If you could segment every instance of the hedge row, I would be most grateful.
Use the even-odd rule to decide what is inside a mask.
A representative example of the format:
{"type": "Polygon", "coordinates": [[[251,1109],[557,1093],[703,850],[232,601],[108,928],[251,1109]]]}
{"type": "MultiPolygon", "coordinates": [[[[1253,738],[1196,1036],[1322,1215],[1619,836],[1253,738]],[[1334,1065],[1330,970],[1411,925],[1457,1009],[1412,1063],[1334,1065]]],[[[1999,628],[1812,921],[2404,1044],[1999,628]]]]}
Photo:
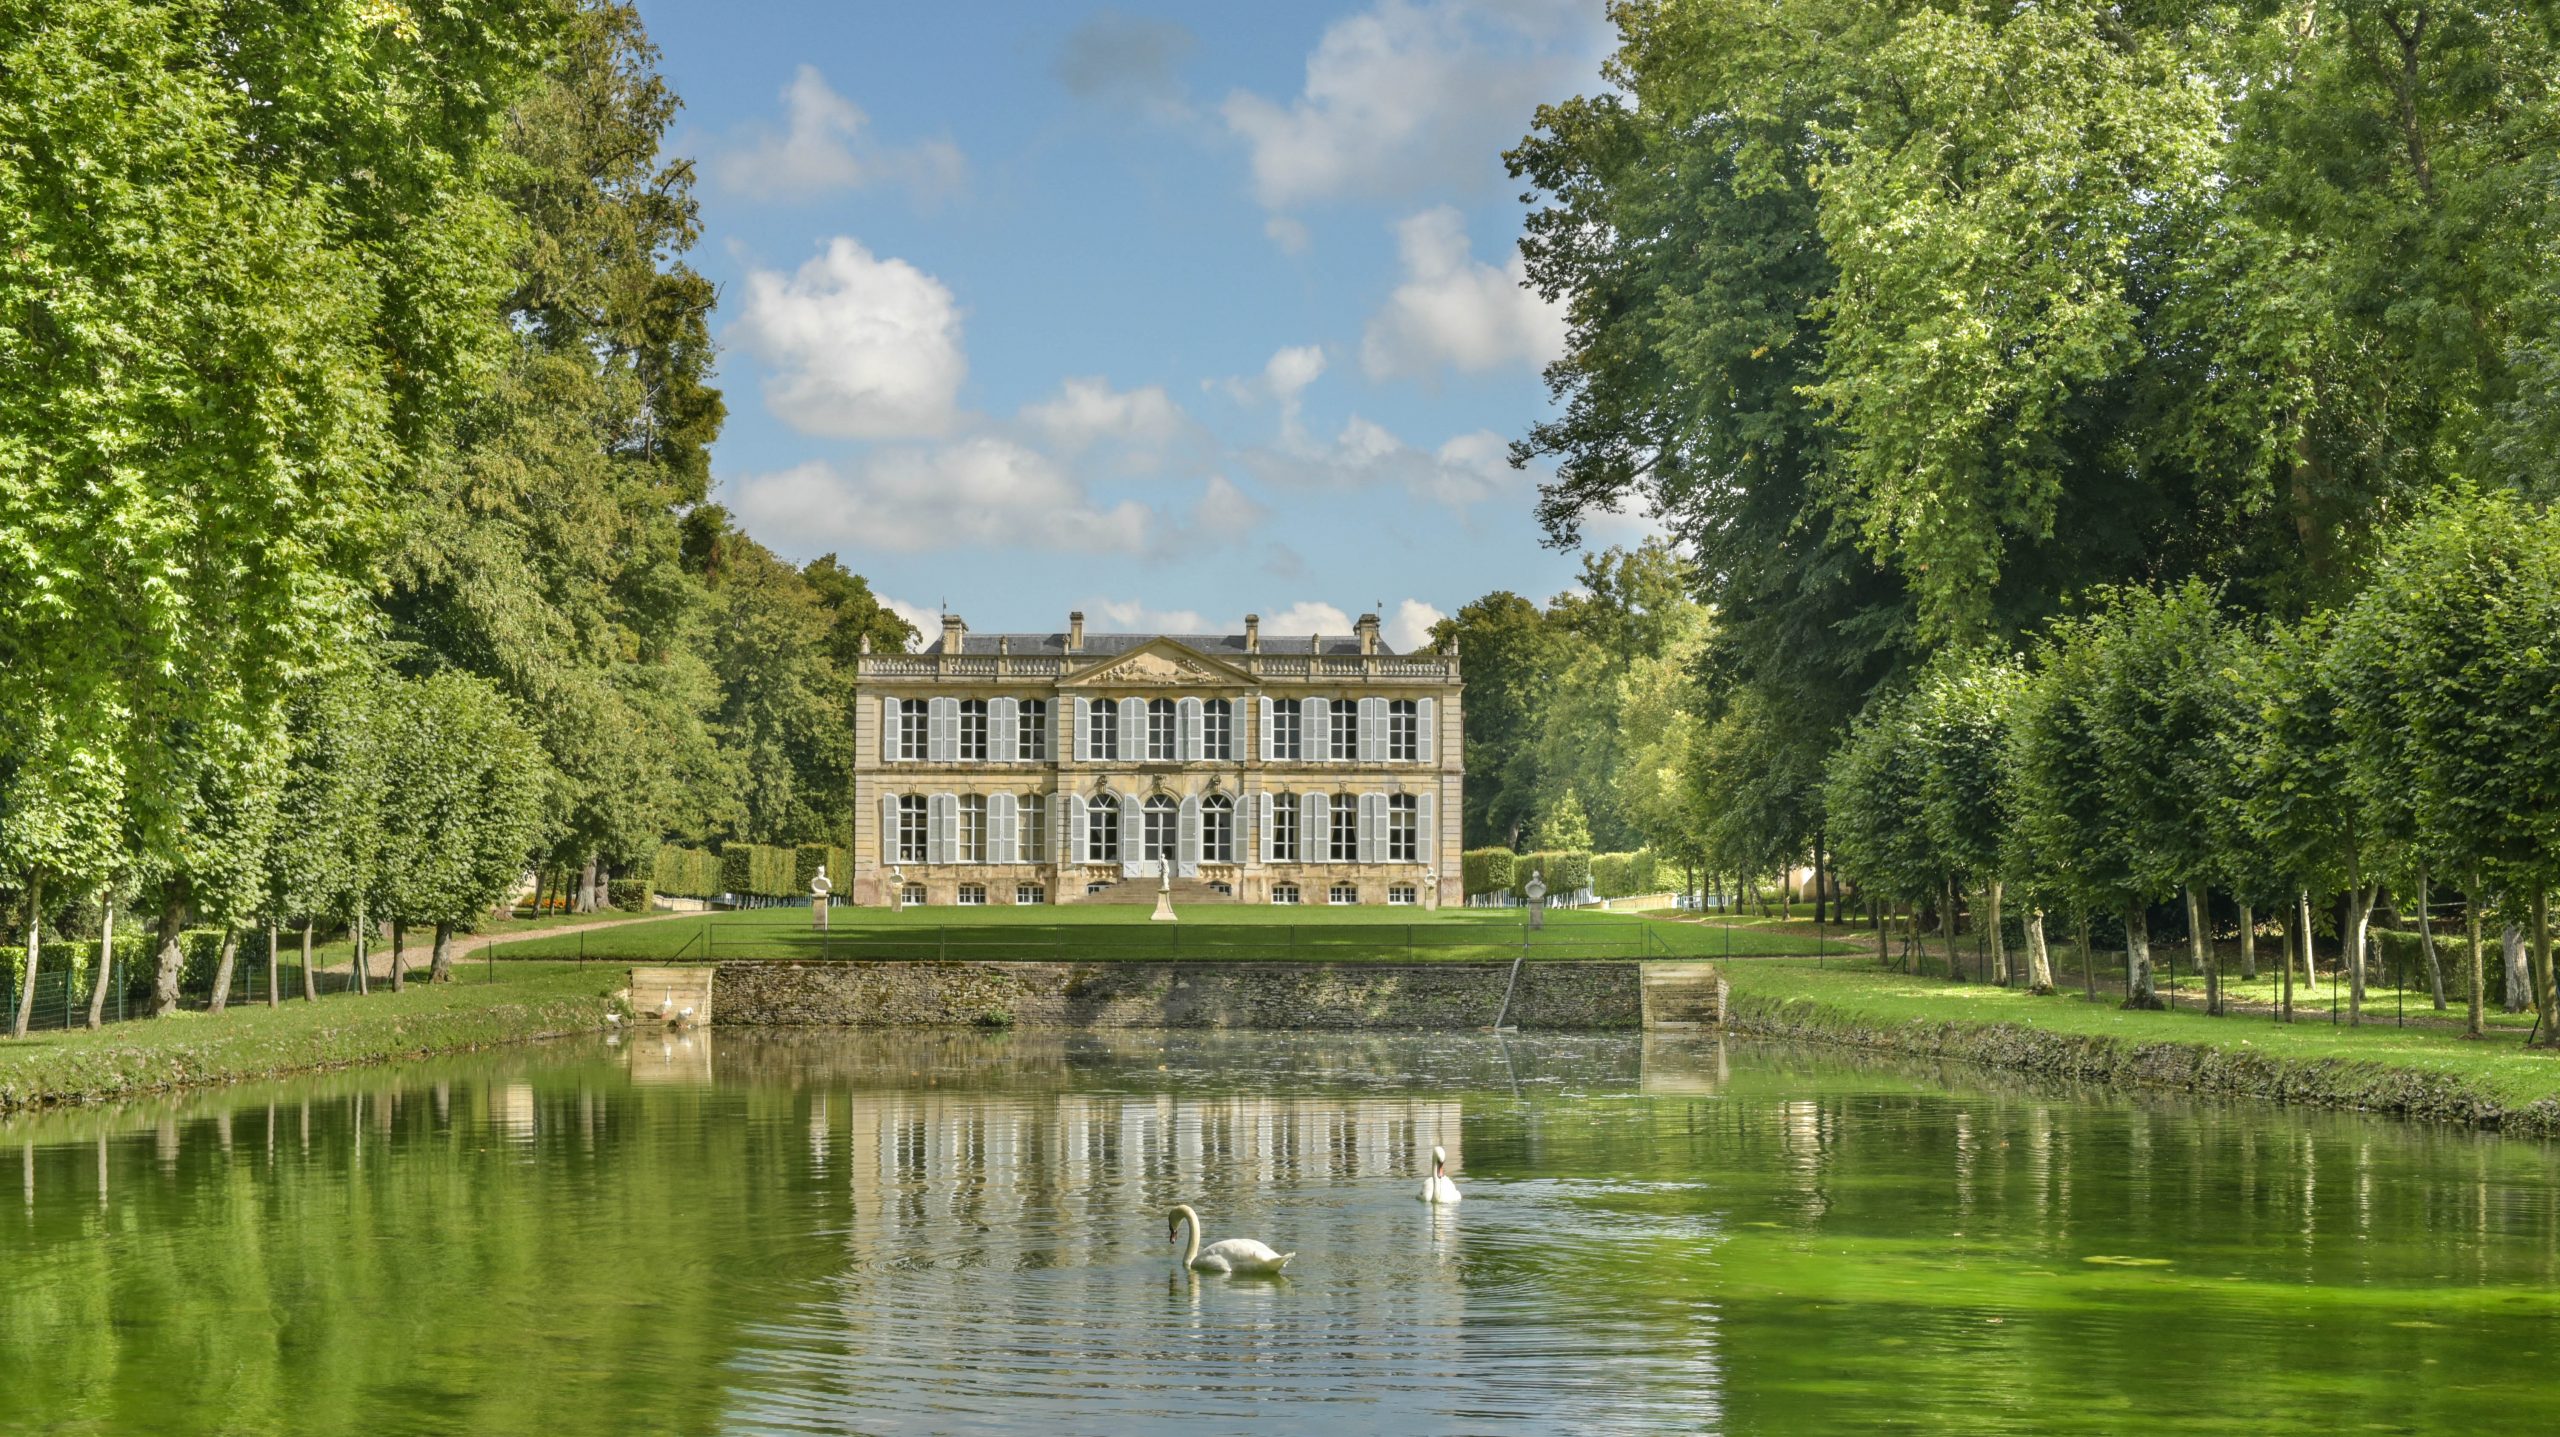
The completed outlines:
{"type": "MultiPolygon", "coordinates": [[[[845,890],[851,865],[849,850],[837,845],[811,844],[789,846],[731,843],[714,852],[664,843],[656,855],[650,887],[656,894],[707,899],[722,894],[775,898],[807,896],[818,867],[823,864],[836,891],[845,890]]],[[[621,906],[621,884],[615,883],[615,904],[621,906]]]]}
{"type": "Polygon", "coordinates": [[[662,844],[656,854],[651,885],[655,893],[707,900],[722,891],[719,855],[710,851],[683,847],[673,844],[662,844]]]}
{"type": "Polygon", "coordinates": [[[1598,897],[1608,898],[1660,892],[1662,887],[1661,867],[1650,848],[1642,848],[1631,852],[1591,855],[1590,862],[1593,890],[1598,897]]]}
{"type": "Polygon", "coordinates": [[[1518,856],[1509,849],[1496,847],[1468,850],[1461,855],[1463,891],[1470,896],[1512,891],[1516,880],[1515,870],[1518,856]]]}

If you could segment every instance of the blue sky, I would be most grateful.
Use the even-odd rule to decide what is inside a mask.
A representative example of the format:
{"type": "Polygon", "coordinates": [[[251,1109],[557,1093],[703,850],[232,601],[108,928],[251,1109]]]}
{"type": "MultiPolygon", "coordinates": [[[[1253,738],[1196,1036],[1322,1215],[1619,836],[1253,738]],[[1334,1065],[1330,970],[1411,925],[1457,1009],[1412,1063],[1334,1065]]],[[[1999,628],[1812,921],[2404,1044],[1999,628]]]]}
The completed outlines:
{"type": "MultiPolygon", "coordinates": [[[[1518,187],[1500,165],[1541,101],[1594,90],[1608,37],[1596,0],[1380,0],[1363,5],[822,4],[639,0],[685,110],[671,143],[697,161],[705,233],[693,259],[720,287],[720,375],[732,415],[713,458],[718,497],[754,535],[795,561],[833,550],[914,618],[946,601],[977,629],[1054,629],[1076,607],[1097,627],[1226,628],[1251,611],[1282,632],[1340,631],[1349,616],[1377,606],[1401,645],[1439,614],[1496,587],[1543,598],[1571,583],[1576,558],[1541,548],[1530,512],[1538,475],[1509,469],[1502,448],[1548,409],[1537,371],[1561,340],[1559,317],[1517,286],[1518,187]]],[[[1633,518],[1596,527],[1592,543],[1632,541],[1645,527],[1633,518]]]]}

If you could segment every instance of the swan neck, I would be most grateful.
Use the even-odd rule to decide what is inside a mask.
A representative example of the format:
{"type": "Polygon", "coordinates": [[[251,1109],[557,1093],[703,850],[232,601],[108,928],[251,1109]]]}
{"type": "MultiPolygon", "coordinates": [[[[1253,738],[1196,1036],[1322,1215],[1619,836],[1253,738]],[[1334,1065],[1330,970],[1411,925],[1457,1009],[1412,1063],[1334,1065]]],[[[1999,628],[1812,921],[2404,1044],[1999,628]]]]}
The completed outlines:
{"type": "Polygon", "coordinates": [[[1196,1213],[1187,1205],[1178,1205],[1174,1210],[1176,1218],[1184,1225],[1187,1236],[1187,1245],[1183,1260],[1187,1268],[1197,1257],[1200,1247],[1199,1221],[1196,1213]]]}

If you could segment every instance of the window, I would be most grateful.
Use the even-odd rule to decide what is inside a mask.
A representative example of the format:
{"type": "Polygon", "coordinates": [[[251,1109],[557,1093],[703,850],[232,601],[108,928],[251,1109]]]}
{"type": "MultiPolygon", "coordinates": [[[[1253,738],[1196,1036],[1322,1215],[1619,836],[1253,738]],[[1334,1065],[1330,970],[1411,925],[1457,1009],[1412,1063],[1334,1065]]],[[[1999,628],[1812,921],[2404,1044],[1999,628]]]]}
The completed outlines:
{"type": "Polygon", "coordinates": [[[924,906],[927,901],[925,885],[919,883],[908,883],[901,889],[901,906],[924,906]]]}
{"type": "Polygon", "coordinates": [[[1176,703],[1168,698],[1148,701],[1146,709],[1146,762],[1172,762],[1180,759],[1178,712],[1176,703]]]}
{"type": "Polygon", "coordinates": [[[1273,796],[1271,835],[1272,860],[1276,862],[1299,862],[1299,800],[1296,794],[1281,793],[1273,796]]]}
{"type": "Polygon", "coordinates": [[[957,888],[955,898],[956,906],[987,906],[987,891],[984,885],[974,884],[963,884],[957,888]]]}
{"type": "Polygon", "coordinates": [[[1085,748],[1089,757],[1094,760],[1115,761],[1119,758],[1118,701],[1107,699],[1093,700],[1087,707],[1085,748]]]}
{"type": "Polygon", "coordinates": [[[1303,709],[1295,699],[1283,699],[1275,702],[1273,709],[1272,753],[1274,761],[1293,762],[1302,760],[1304,753],[1302,740],[1303,728],[1303,709]]]}
{"type": "Polygon", "coordinates": [[[1120,813],[1118,799],[1104,793],[1091,801],[1087,811],[1087,861],[1098,863],[1112,863],[1120,860],[1120,813]]]}
{"type": "Polygon", "coordinates": [[[1178,826],[1178,805],[1170,796],[1159,794],[1146,800],[1142,812],[1142,860],[1170,860],[1175,858],[1178,826]]]}
{"type": "Polygon", "coordinates": [[[1301,900],[1299,886],[1293,883],[1279,883],[1271,888],[1270,900],[1274,905],[1291,906],[1300,904],[1301,900]]]}
{"type": "Polygon", "coordinates": [[[1208,700],[1204,706],[1203,758],[1212,762],[1227,762],[1232,760],[1232,704],[1228,699],[1208,700]]]}
{"type": "Polygon", "coordinates": [[[985,794],[962,794],[957,801],[956,861],[966,863],[985,863],[988,855],[988,800],[985,794]]]}
{"type": "Polygon", "coordinates": [[[1329,716],[1330,742],[1326,757],[1336,760],[1351,760],[1358,756],[1358,708],[1356,700],[1336,699],[1330,702],[1329,716]]]}
{"type": "Polygon", "coordinates": [[[1046,762],[1049,758],[1049,707],[1046,699],[1020,700],[1016,708],[1018,729],[1015,750],[1017,761],[1046,762]]]}
{"type": "Polygon", "coordinates": [[[1235,825],[1233,804],[1224,794],[1212,794],[1202,801],[1202,859],[1207,862],[1228,863],[1235,861],[1234,845],[1235,825]]]}
{"type": "Polygon", "coordinates": [[[1388,736],[1388,760],[1393,761],[1418,761],[1420,756],[1420,717],[1418,700],[1394,700],[1389,705],[1388,736]]]}
{"type": "Polygon", "coordinates": [[[1387,807],[1387,862],[1417,862],[1419,857],[1418,798],[1410,793],[1389,795],[1387,807]]]}
{"type": "Polygon", "coordinates": [[[1233,885],[1224,881],[1214,881],[1207,884],[1211,891],[1228,896],[1233,896],[1233,885]]]}
{"type": "Polygon", "coordinates": [[[1350,905],[1358,903],[1358,891],[1355,885],[1338,883],[1329,887],[1328,902],[1335,905],[1350,905]]]}
{"type": "Polygon", "coordinates": [[[908,761],[922,761],[928,758],[930,750],[930,721],[928,700],[905,699],[899,701],[899,758],[908,761]]]}
{"type": "Polygon", "coordinates": [[[1358,861],[1358,825],[1357,794],[1337,793],[1330,798],[1330,830],[1329,859],[1335,862],[1358,861]]]}
{"type": "Polygon", "coordinates": [[[1387,891],[1387,903],[1391,906],[1414,906],[1417,901],[1417,888],[1412,885],[1391,885],[1387,891]]]}
{"type": "Polygon", "coordinates": [[[928,860],[928,799],[922,795],[901,795],[898,805],[898,831],[896,835],[896,860],[902,863],[922,863],[928,860]]]}
{"type": "Polygon", "coordinates": [[[1108,882],[1095,881],[1087,883],[1085,891],[1088,897],[1103,893],[1115,885],[1108,882]]]}
{"type": "Polygon", "coordinates": [[[985,699],[960,700],[959,706],[959,727],[957,756],[960,760],[983,762],[989,758],[989,706],[985,699]]]}
{"type": "Polygon", "coordinates": [[[1046,905],[1047,901],[1045,886],[1037,884],[1019,884],[1016,889],[1015,904],[1022,906],[1046,905]]]}
{"type": "Polygon", "coordinates": [[[1047,806],[1045,794],[1035,792],[1021,795],[1017,801],[1016,861],[1023,863],[1044,863],[1049,861],[1047,806]]]}

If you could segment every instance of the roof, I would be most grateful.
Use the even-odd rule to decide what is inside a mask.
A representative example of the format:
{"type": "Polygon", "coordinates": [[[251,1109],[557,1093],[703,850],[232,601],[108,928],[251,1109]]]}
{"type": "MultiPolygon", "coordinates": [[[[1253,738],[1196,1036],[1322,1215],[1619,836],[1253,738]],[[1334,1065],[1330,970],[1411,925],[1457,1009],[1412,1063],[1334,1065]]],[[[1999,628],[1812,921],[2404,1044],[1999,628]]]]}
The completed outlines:
{"type": "MultiPolygon", "coordinates": [[[[1210,656],[1246,656],[1248,651],[1244,634],[1197,635],[1193,634],[1099,633],[1088,631],[1078,656],[1108,656],[1126,653],[1161,637],[1210,656]]],[[[996,655],[1001,641],[1005,651],[1015,655],[1066,656],[1067,636],[1064,632],[993,634],[964,633],[960,652],[964,655],[996,655]]],[[[1358,655],[1361,651],[1357,636],[1280,636],[1265,632],[1260,641],[1260,653],[1283,655],[1358,655]]],[[[918,652],[925,654],[943,653],[943,642],[938,637],[918,652]]],[[[1394,651],[1381,641],[1375,652],[1392,655],[1394,651]]]]}

